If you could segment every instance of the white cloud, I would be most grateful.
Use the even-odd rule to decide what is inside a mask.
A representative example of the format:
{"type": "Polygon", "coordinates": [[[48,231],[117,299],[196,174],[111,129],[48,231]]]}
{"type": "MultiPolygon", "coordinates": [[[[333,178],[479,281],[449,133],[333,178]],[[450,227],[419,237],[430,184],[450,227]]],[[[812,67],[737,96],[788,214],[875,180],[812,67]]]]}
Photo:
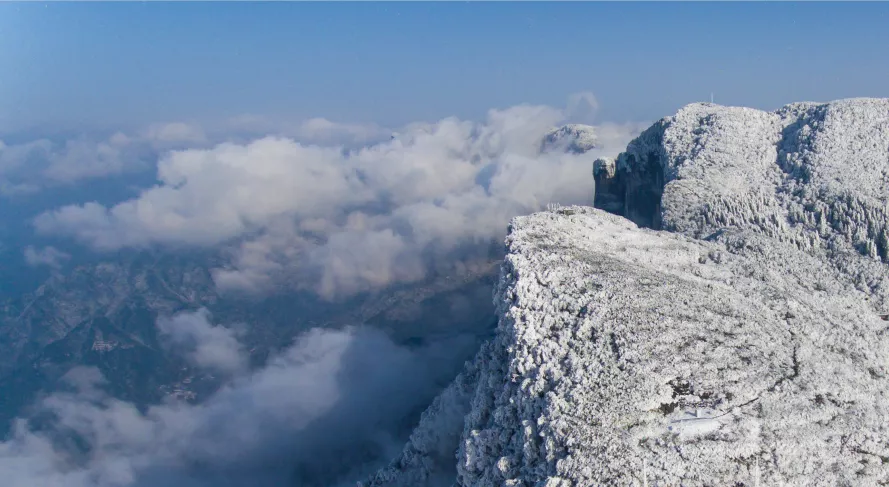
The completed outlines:
{"type": "Polygon", "coordinates": [[[174,347],[184,350],[189,360],[199,367],[230,374],[239,372],[245,369],[247,360],[241,345],[237,338],[235,330],[210,323],[210,313],[205,307],[191,312],[183,312],[171,317],[160,317],[156,324],[161,336],[169,340],[174,347]]]}
{"type": "Polygon", "coordinates": [[[66,377],[74,392],[56,392],[39,403],[37,410],[53,415],[49,428],[34,429],[24,420],[18,420],[10,438],[0,444],[0,470],[6,487],[145,487],[161,485],[175,487],[269,487],[293,483],[305,486],[336,485],[360,461],[344,466],[342,459],[372,456],[375,461],[385,460],[390,440],[384,432],[394,430],[406,414],[430,399],[431,385],[423,355],[400,348],[379,332],[355,328],[340,330],[311,330],[299,338],[293,345],[256,372],[238,377],[199,405],[170,402],[141,411],[132,404],[115,399],[103,392],[103,379],[95,368],[74,368],[66,377]]]}
{"type": "MultiPolygon", "coordinates": [[[[288,280],[314,289],[328,297],[358,292],[393,283],[420,280],[443,262],[455,267],[487,256],[492,241],[501,240],[510,217],[544,208],[547,203],[587,203],[592,194],[591,163],[597,156],[617,154],[641,128],[634,125],[599,125],[601,147],[586,154],[539,153],[542,135],[565,118],[566,112],[547,107],[523,105],[504,110],[492,110],[483,124],[448,118],[439,122],[410,124],[386,142],[348,151],[339,146],[305,145],[284,137],[267,137],[244,144],[223,143],[210,148],[169,152],[158,164],[159,185],[144,191],[139,197],[108,208],[93,204],[70,206],[40,215],[34,222],[39,232],[69,235],[99,250],[156,245],[229,246],[231,265],[214,271],[220,288],[265,291],[288,280]]],[[[307,131],[323,132],[332,126],[326,121],[307,121],[307,131]]],[[[582,95],[571,106],[596,103],[590,95],[582,95]]]]}
{"type": "Polygon", "coordinates": [[[154,243],[213,245],[263,227],[283,215],[328,217],[341,205],[371,199],[356,176],[344,169],[339,150],[300,145],[286,139],[266,138],[245,145],[221,144],[212,149],[173,152],[158,163],[158,178],[162,184],[144,191],[139,198],[124,202],[109,209],[90,203],[80,206],[70,206],[38,218],[36,228],[74,234],[97,248],[114,249],[126,246],[142,246],[154,243]]]}
{"type": "Polygon", "coordinates": [[[32,246],[27,246],[24,250],[24,257],[27,264],[31,266],[36,266],[45,265],[56,269],[60,268],[63,261],[69,259],[70,255],[51,246],[46,246],[41,249],[37,249],[32,246]]]}

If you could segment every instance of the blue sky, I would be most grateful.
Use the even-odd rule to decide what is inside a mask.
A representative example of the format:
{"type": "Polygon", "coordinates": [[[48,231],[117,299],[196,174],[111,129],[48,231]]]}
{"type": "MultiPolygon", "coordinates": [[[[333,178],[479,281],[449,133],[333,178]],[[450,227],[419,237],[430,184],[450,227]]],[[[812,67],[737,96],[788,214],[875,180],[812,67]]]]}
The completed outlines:
{"type": "Polygon", "coordinates": [[[0,120],[8,131],[32,126],[111,127],[174,120],[207,121],[244,114],[302,118],[320,116],[339,121],[397,124],[449,116],[481,118],[487,109],[527,102],[562,106],[571,92],[592,91],[600,101],[600,120],[636,121],[657,119],[690,102],[708,99],[711,90],[719,103],[774,108],[790,101],[889,95],[889,3],[260,3],[34,3],[0,3],[0,120]]]}

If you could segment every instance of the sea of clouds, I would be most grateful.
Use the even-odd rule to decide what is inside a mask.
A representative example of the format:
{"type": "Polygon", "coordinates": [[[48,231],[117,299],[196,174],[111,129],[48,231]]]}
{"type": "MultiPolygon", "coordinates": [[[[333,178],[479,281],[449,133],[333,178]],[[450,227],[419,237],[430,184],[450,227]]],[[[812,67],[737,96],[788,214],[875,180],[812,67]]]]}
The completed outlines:
{"type": "MultiPolygon", "coordinates": [[[[157,124],[131,135],[116,133],[101,139],[35,140],[0,145],[0,197],[12,202],[98,178],[120,178],[133,173],[154,174],[154,182],[134,189],[132,196],[109,203],[89,199],[42,211],[31,219],[37,236],[71,242],[111,259],[120,249],[209,250],[224,256],[225,265],[212,270],[216,287],[227,293],[262,295],[300,288],[332,300],[464,269],[490,261],[492,246],[500,245],[510,218],[545,208],[549,203],[589,204],[592,192],[591,162],[601,155],[616,155],[643,125],[597,123],[598,148],[583,154],[541,149],[544,133],[596,108],[591,95],[575,96],[567,109],[526,105],[490,111],[482,122],[450,118],[393,129],[315,119],[292,125],[274,124],[260,118],[242,117],[223,131],[185,123],[157,124]]],[[[142,409],[107,395],[97,369],[77,368],[66,374],[67,387],[41,399],[35,408],[49,422],[18,419],[9,438],[0,443],[0,475],[9,487],[227,486],[340,485],[397,453],[398,441],[391,435],[434,393],[433,378],[447,356],[446,342],[411,350],[393,343],[383,332],[364,326],[309,330],[259,368],[251,370],[237,331],[215,324],[210,313],[203,309],[158,318],[156,326],[170,352],[182,354],[196,366],[226,378],[226,385],[199,405],[172,401],[142,409]]],[[[51,246],[26,246],[21,253],[29,264],[63,269],[70,256],[51,246]]]]}

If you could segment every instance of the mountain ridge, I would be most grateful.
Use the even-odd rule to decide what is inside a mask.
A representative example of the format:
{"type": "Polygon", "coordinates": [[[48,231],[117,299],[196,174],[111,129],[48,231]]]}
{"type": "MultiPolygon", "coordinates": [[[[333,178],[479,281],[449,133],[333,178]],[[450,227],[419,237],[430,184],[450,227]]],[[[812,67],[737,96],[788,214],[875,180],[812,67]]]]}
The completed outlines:
{"type": "Polygon", "coordinates": [[[889,99],[850,99],[827,103],[793,103],[773,112],[708,104],[692,104],[641,133],[615,160],[594,163],[595,205],[617,215],[577,206],[513,219],[507,239],[507,254],[494,295],[499,318],[497,336],[479,352],[447,394],[474,388],[468,403],[456,401],[446,414],[439,405],[427,411],[417,430],[422,431],[444,415],[464,414],[463,430],[413,437],[402,456],[365,485],[642,485],[684,484],[875,485],[889,481],[886,421],[889,411],[886,395],[889,349],[883,320],[889,282],[886,264],[887,202],[889,198],[889,99]],[[447,448],[435,441],[457,437],[447,448]],[[451,449],[455,457],[431,454],[451,449]]]}

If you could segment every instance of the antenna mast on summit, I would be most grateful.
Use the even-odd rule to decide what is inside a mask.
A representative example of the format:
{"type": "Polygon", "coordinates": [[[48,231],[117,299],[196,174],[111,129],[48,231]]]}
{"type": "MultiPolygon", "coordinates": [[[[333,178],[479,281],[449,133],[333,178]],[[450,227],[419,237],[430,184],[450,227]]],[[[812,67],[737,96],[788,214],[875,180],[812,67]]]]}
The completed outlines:
{"type": "Polygon", "coordinates": [[[714,102],[714,96],[712,92],[711,93],[711,104],[715,103],[714,102]]]}

